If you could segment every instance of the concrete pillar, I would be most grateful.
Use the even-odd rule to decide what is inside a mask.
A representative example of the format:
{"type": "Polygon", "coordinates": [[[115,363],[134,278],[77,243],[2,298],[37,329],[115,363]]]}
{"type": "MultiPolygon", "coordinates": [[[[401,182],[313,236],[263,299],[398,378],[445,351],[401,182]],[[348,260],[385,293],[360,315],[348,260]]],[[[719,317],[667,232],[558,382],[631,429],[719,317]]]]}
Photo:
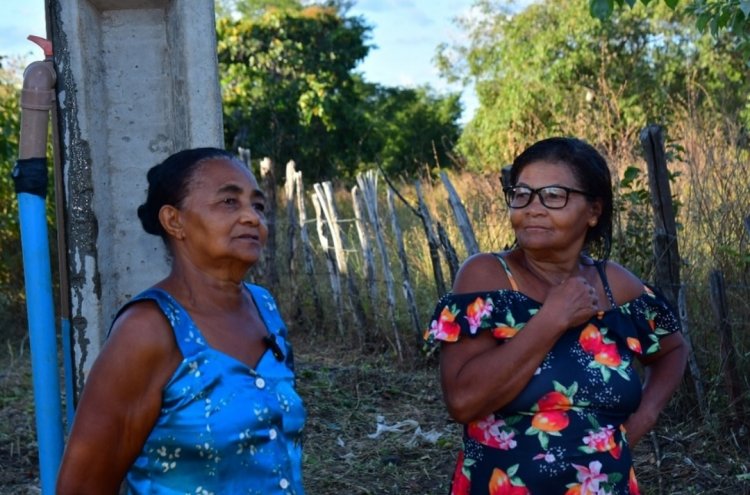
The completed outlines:
{"type": "Polygon", "coordinates": [[[70,314],[73,336],[76,389],[80,390],[118,308],[132,296],[166,276],[169,262],[161,240],[142,231],[135,209],[145,200],[147,170],[170,154],[184,148],[200,146],[223,146],[220,87],[218,80],[214,10],[214,0],[46,0],[58,79],[59,128],[62,139],[65,195],[67,255],[70,280],[70,314]]]}

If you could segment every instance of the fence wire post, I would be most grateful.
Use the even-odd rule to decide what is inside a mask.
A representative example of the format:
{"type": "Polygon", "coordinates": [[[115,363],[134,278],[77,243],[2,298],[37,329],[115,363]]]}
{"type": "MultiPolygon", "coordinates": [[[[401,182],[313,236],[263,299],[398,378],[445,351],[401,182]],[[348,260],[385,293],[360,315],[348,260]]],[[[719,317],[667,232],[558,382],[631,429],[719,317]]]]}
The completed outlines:
{"type": "Polygon", "coordinates": [[[387,198],[391,221],[392,229],[396,240],[397,250],[401,264],[402,272],[402,285],[407,306],[415,331],[416,340],[418,349],[421,342],[421,329],[413,291],[411,285],[407,257],[402,232],[396,214],[393,198],[393,193],[391,189],[387,189],[387,198]]]}
{"type": "Polygon", "coordinates": [[[439,254],[440,242],[434,228],[432,219],[426,204],[424,200],[420,182],[415,180],[414,184],[418,199],[418,208],[424,231],[427,238],[430,256],[431,259],[437,294],[438,299],[446,292],[446,288],[443,276],[440,258],[439,254]]]}
{"type": "Polygon", "coordinates": [[[369,240],[369,230],[363,216],[364,201],[362,192],[358,186],[354,186],[351,190],[352,201],[355,217],[355,222],[360,244],[363,260],[363,272],[370,300],[370,303],[373,313],[377,307],[378,295],[378,286],[375,280],[375,271],[374,258],[369,240]]]}
{"type": "Polygon", "coordinates": [[[449,196],[449,203],[452,209],[464,243],[467,253],[467,257],[477,253],[480,251],[470,220],[462,201],[445,172],[441,172],[440,176],[449,196]]]}
{"type": "MultiPolygon", "coordinates": [[[[664,146],[663,129],[657,125],[650,125],[642,130],[640,137],[647,163],[651,202],[654,218],[654,232],[653,243],[655,266],[655,284],[673,306],[679,307],[682,288],[680,277],[680,260],[677,241],[676,224],[664,146]]],[[[689,354],[689,368],[696,392],[696,397],[702,414],[707,410],[698,364],[692,351],[693,347],[689,332],[683,331],[683,336],[688,346],[689,354]]],[[[687,309],[680,316],[681,322],[688,322],[687,309]]]]}
{"type": "Polygon", "coordinates": [[[378,213],[377,196],[377,186],[378,176],[376,171],[370,170],[363,174],[357,175],[357,182],[363,193],[370,223],[375,231],[376,241],[378,245],[386,284],[386,299],[388,312],[388,316],[395,339],[395,347],[399,360],[403,360],[403,353],[398,330],[395,319],[395,307],[394,282],[389,260],[386,243],[378,213]]]}
{"type": "Polygon", "coordinates": [[[324,317],[323,306],[319,294],[314,262],[313,249],[311,244],[307,227],[307,219],[304,189],[301,172],[297,171],[294,175],[294,179],[297,204],[299,235],[303,253],[303,262],[304,270],[308,278],[312,294],[316,317],[316,323],[315,327],[322,325],[324,317]]]}

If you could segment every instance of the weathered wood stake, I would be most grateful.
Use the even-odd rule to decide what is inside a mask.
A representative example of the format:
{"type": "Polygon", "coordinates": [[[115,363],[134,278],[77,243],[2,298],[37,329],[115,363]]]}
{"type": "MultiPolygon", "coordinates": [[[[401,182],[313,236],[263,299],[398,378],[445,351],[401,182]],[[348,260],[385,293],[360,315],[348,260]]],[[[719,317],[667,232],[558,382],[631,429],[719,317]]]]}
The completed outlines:
{"type": "Polygon", "coordinates": [[[454,188],[450,180],[445,172],[441,172],[440,176],[449,196],[449,203],[453,211],[456,222],[462,235],[462,237],[467,253],[467,257],[477,253],[480,251],[471,223],[463,203],[454,188]]]}
{"type": "Polygon", "coordinates": [[[423,197],[420,181],[415,181],[414,183],[418,199],[418,209],[428,244],[437,294],[440,298],[446,291],[441,265],[439,253],[440,247],[440,242],[435,230],[431,216],[423,197]]]}
{"type": "Polygon", "coordinates": [[[391,224],[395,239],[399,258],[401,263],[402,285],[405,299],[415,332],[417,348],[419,348],[422,338],[422,332],[414,295],[411,285],[408,263],[402,232],[397,217],[394,203],[392,190],[388,187],[387,192],[387,199],[391,220],[391,224]]]}
{"type": "Polygon", "coordinates": [[[711,300],[720,334],[720,353],[721,371],[724,376],[725,383],[734,426],[739,426],[746,421],[742,400],[742,388],[737,365],[737,358],[732,333],[731,325],[729,321],[728,306],[723,274],[718,270],[713,270],[710,274],[710,282],[711,300]]]}
{"type": "Polygon", "coordinates": [[[371,226],[375,232],[376,240],[380,254],[386,286],[386,299],[388,315],[388,319],[395,338],[394,346],[399,360],[403,360],[403,352],[398,329],[396,325],[395,314],[395,306],[394,283],[389,260],[385,238],[379,218],[377,204],[377,186],[378,176],[377,171],[371,170],[362,174],[358,174],[356,178],[358,184],[364,196],[366,208],[371,226]]]}

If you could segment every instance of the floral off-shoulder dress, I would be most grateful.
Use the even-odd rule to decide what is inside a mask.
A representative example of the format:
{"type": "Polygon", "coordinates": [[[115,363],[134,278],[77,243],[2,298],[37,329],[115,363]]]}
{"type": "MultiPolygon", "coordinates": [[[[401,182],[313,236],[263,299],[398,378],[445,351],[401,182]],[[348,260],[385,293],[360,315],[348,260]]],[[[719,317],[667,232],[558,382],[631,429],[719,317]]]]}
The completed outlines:
{"type": "MultiPolygon", "coordinates": [[[[619,306],[615,304],[602,266],[597,266],[612,307],[583,325],[568,329],[549,352],[523,391],[508,405],[486,417],[464,425],[463,449],[459,452],[450,495],[605,495],[640,494],[622,424],[640,403],[642,385],[632,362],[638,354],[648,355],[658,351],[660,339],[679,330],[678,319],[666,301],[645,284],[641,296],[619,306]]],[[[463,294],[447,294],[438,303],[425,336],[428,343],[449,342],[490,331],[500,345],[523,330],[525,323],[540,309],[541,304],[519,292],[508,267],[501,255],[496,255],[505,269],[513,289],[463,294]]]]}

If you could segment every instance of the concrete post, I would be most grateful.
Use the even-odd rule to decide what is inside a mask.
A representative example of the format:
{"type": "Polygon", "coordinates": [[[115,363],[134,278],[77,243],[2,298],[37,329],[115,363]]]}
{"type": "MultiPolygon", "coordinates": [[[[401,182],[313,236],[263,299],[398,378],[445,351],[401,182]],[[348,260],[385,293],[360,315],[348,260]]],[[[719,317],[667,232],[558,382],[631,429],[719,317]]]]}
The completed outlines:
{"type": "Polygon", "coordinates": [[[58,79],[59,125],[62,142],[66,211],[65,225],[70,281],[70,305],[76,389],[80,390],[118,308],[131,297],[168,273],[168,259],[161,240],[144,233],[135,212],[145,198],[147,170],[170,154],[184,148],[202,146],[223,146],[220,87],[218,81],[214,8],[214,0],[46,0],[58,79]]]}

